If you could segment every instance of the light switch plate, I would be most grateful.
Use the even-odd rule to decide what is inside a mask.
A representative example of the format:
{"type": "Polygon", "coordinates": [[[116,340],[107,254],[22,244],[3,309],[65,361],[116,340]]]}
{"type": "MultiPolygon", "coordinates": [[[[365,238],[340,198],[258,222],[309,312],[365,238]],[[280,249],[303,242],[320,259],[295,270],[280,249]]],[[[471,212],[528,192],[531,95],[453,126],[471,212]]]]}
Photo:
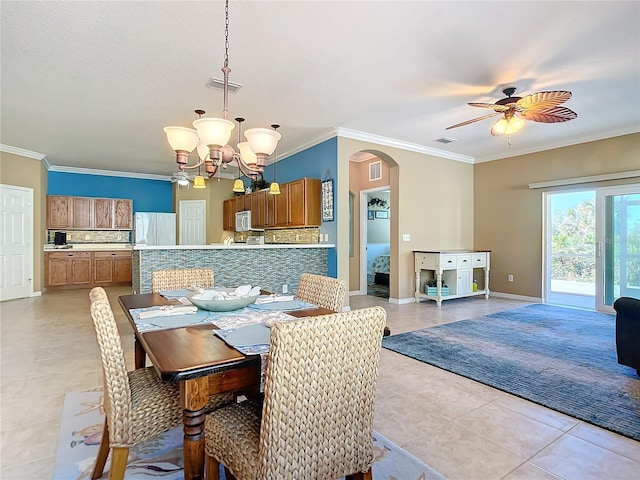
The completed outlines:
{"type": "Polygon", "coordinates": [[[410,241],[410,234],[403,234],[402,239],[402,240],[406,242],[410,241]]]}

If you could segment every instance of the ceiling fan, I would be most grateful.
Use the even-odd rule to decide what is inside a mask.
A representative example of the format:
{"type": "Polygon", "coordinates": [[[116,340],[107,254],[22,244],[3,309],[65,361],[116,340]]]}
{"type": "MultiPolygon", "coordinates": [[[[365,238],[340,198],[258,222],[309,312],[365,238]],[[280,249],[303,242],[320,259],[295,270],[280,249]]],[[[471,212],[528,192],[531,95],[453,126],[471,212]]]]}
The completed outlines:
{"type": "Polygon", "coordinates": [[[572,95],[570,91],[545,91],[534,93],[523,97],[511,96],[516,92],[516,87],[509,87],[502,90],[506,97],[494,103],[467,103],[471,106],[492,109],[492,113],[445,128],[447,130],[463,126],[496,116],[503,115],[491,128],[491,136],[510,135],[521,128],[526,120],[544,123],[552,123],[565,122],[577,118],[577,114],[573,111],[560,105],[570,99],[572,95]]]}
{"type": "Polygon", "coordinates": [[[172,178],[171,182],[176,183],[181,186],[189,187],[189,183],[195,181],[196,174],[189,174],[183,171],[172,173],[172,178]]]}

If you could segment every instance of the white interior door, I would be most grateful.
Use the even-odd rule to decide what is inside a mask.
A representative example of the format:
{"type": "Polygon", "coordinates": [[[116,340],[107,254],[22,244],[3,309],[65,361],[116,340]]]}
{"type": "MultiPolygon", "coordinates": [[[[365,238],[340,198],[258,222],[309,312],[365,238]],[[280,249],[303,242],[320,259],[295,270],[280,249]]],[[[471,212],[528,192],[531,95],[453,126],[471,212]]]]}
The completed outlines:
{"type": "Polygon", "coordinates": [[[0,300],[29,297],[33,294],[33,189],[0,184],[0,300]]]}
{"type": "Polygon", "coordinates": [[[180,225],[179,238],[179,245],[204,245],[206,242],[206,227],[205,223],[206,213],[206,201],[202,200],[185,200],[179,202],[180,225]]]}

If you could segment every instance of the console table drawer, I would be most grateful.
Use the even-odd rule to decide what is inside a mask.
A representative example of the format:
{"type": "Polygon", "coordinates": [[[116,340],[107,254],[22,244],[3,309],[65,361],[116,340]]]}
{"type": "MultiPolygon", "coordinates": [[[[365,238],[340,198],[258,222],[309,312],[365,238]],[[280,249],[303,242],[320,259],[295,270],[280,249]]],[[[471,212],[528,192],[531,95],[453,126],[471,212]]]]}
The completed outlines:
{"type": "Polygon", "coordinates": [[[440,266],[444,269],[455,269],[457,265],[457,255],[453,254],[444,254],[440,255],[440,266]]]}
{"type": "Polygon", "coordinates": [[[486,253],[475,253],[473,254],[472,255],[472,264],[473,268],[484,267],[486,266],[486,253]]]}
{"type": "Polygon", "coordinates": [[[457,255],[456,264],[457,268],[471,268],[472,266],[472,255],[470,254],[459,254],[457,255]]]}

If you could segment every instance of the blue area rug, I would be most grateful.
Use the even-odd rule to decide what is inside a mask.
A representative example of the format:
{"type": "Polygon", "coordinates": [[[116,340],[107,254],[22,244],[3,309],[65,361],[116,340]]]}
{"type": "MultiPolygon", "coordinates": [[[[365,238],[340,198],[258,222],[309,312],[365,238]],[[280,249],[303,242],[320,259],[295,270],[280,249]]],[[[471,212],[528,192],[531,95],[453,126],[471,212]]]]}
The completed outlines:
{"type": "Polygon", "coordinates": [[[634,369],[618,364],[615,347],[615,316],[597,312],[537,304],[520,308],[383,338],[383,347],[407,356],[466,377],[631,438],[640,441],[640,380],[634,369]]]}

